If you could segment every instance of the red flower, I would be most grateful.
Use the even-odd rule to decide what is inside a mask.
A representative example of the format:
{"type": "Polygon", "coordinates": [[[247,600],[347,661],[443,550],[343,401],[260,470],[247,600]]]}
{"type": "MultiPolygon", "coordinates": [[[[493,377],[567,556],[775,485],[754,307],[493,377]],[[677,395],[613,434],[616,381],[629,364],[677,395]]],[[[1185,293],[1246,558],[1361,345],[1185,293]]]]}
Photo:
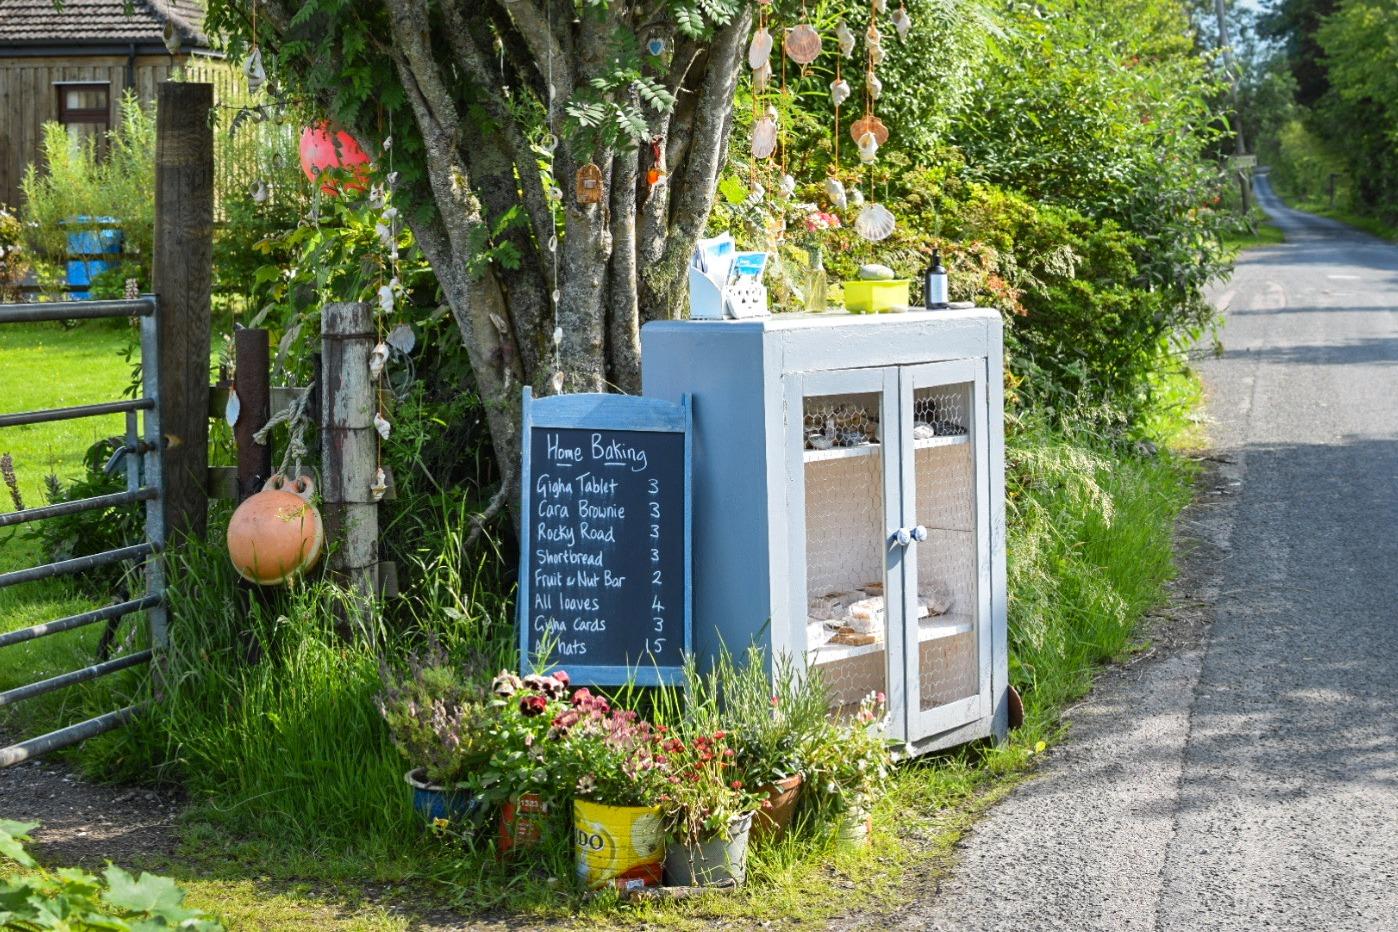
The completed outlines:
{"type": "Polygon", "coordinates": [[[742,789],[743,783],[739,780],[733,780],[730,785],[732,789],[737,790],[742,789]]]}
{"type": "Polygon", "coordinates": [[[572,706],[576,708],[582,705],[592,698],[592,695],[587,688],[581,688],[574,692],[571,701],[572,706]]]}
{"type": "Polygon", "coordinates": [[[542,695],[536,693],[528,695],[522,698],[520,704],[520,712],[527,717],[533,717],[542,714],[546,709],[549,701],[542,695]]]}
{"type": "Polygon", "coordinates": [[[726,732],[721,730],[715,732],[713,736],[714,740],[723,740],[726,736],[726,732]]]}
{"type": "Polygon", "coordinates": [[[771,695],[770,702],[773,707],[779,706],[780,702],[778,695],[771,695]]]}
{"type": "Polygon", "coordinates": [[[570,683],[570,676],[563,669],[553,672],[552,677],[566,688],[570,683]]]}
{"type": "Polygon", "coordinates": [[[581,717],[581,713],[575,709],[571,709],[561,713],[554,718],[551,724],[555,728],[565,731],[577,724],[581,717]]]}

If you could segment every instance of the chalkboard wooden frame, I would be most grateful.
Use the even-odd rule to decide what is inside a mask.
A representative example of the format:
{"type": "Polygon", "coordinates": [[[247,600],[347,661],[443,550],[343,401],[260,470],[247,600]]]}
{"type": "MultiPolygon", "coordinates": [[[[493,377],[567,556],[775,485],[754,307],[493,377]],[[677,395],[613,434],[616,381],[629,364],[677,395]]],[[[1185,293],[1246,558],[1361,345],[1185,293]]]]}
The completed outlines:
{"type": "MultiPolygon", "coordinates": [[[[691,395],[685,394],[678,403],[645,397],[594,393],[571,394],[534,399],[530,385],[523,388],[522,434],[520,569],[517,604],[521,669],[527,669],[533,664],[530,655],[530,562],[528,529],[524,526],[532,512],[532,431],[536,428],[580,429],[673,433],[680,433],[684,436],[683,513],[683,657],[693,656],[692,622],[693,586],[692,547],[692,478],[693,443],[691,395]]],[[[566,668],[573,683],[604,686],[634,685],[645,686],[674,685],[683,682],[683,666],[614,666],[550,663],[549,668],[566,668]]]]}

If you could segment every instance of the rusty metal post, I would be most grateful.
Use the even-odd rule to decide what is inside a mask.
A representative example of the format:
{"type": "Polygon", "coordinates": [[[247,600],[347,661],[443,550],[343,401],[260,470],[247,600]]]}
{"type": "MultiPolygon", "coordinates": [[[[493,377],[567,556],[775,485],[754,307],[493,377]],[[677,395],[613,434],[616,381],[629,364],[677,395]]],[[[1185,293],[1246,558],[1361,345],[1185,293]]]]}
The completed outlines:
{"type": "Polygon", "coordinates": [[[265,329],[240,329],[235,334],[235,382],[241,409],[241,413],[234,429],[237,457],[239,502],[259,490],[272,471],[272,444],[259,445],[252,436],[265,425],[271,416],[269,360],[269,334],[265,329]]]}

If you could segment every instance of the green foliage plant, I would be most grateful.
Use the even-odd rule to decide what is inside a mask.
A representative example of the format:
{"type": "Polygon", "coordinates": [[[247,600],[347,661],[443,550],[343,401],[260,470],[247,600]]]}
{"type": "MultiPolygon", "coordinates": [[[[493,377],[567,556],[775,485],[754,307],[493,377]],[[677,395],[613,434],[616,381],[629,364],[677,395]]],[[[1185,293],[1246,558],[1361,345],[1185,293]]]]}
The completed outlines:
{"type": "Polygon", "coordinates": [[[154,213],[154,154],[155,120],[153,110],[142,106],[131,91],[126,92],[119,106],[119,119],[108,135],[105,154],[99,158],[94,139],[75,145],[62,125],[48,122],[43,128],[39,163],[27,166],[21,185],[24,196],[23,218],[29,244],[35,255],[52,268],[62,261],[68,250],[68,236],[77,217],[113,218],[123,237],[122,255],[139,271],[134,275],[143,289],[149,289],[149,263],[152,252],[154,213]]]}
{"type": "Polygon", "coordinates": [[[490,758],[491,748],[488,738],[490,711],[489,693],[481,677],[451,662],[441,650],[435,648],[408,658],[405,670],[397,674],[384,663],[381,674],[385,686],[375,701],[389,729],[393,743],[412,768],[423,767],[429,784],[452,789],[466,785],[490,758]]]}
{"type": "Polygon", "coordinates": [[[0,871],[0,928],[12,930],[55,930],[127,932],[155,932],[163,929],[193,932],[219,932],[224,926],[199,911],[184,906],[184,893],[170,878],[143,872],[138,879],[112,863],[98,876],[77,868],[45,869],[23,847],[38,824],[0,819],[0,863],[12,869],[0,871]]]}
{"type": "Polygon", "coordinates": [[[833,814],[870,812],[890,780],[893,766],[890,742],[886,735],[888,713],[884,693],[874,692],[864,697],[852,715],[833,721],[811,749],[811,787],[819,807],[833,814]]]}
{"type": "Polygon", "coordinates": [[[15,301],[19,299],[19,292],[16,286],[24,280],[30,269],[30,263],[24,243],[22,224],[16,215],[0,205],[0,301],[15,301]]]}
{"type": "MultiPolygon", "coordinates": [[[[476,784],[484,798],[496,803],[533,793],[551,807],[567,800],[568,791],[566,771],[569,752],[565,744],[583,714],[568,696],[569,679],[566,672],[520,675],[502,670],[491,683],[491,716],[487,724],[490,755],[477,777],[476,784]]],[[[587,690],[580,690],[579,695],[586,696],[587,690]]]]}
{"type": "Polygon", "coordinates": [[[762,800],[743,779],[732,734],[722,729],[711,732],[676,733],[665,737],[661,744],[669,786],[659,798],[669,837],[686,844],[694,844],[713,839],[727,837],[735,821],[757,810],[762,800]]]}
{"type": "Polygon", "coordinates": [[[829,725],[830,696],[818,668],[800,671],[786,653],[774,658],[770,673],[763,650],[751,644],[739,663],[725,650],[715,663],[723,725],[731,731],[733,745],[737,750],[737,765],[743,780],[755,789],[810,771],[812,746],[824,736],[829,725]]]}

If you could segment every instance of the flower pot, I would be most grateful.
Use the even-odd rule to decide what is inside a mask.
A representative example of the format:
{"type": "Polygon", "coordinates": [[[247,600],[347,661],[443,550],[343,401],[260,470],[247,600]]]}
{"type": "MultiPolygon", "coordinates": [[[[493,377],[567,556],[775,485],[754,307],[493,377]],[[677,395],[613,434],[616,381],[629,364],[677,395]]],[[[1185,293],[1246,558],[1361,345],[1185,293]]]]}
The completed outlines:
{"type": "Polygon", "coordinates": [[[872,821],[870,813],[864,808],[854,808],[843,813],[837,826],[837,837],[840,842],[854,846],[867,846],[872,827],[872,821]]]}
{"type": "Polygon", "coordinates": [[[669,844],[665,859],[665,881],[672,886],[704,886],[741,885],[745,879],[747,854],[753,814],[748,813],[731,821],[727,835],[696,843],[673,842],[669,844]]]}
{"type": "Polygon", "coordinates": [[[431,823],[438,819],[457,821],[465,820],[475,814],[481,802],[469,792],[449,789],[426,781],[426,768],[417,768],[405,773],[405,780],[413,789],[413,807],[424,822],[431,823]]]}
{"type": "Polygon", "coordinates": [[[751,833],[753,841],[762,840],[778,841],[785,833],[793,818],[804,780],[800,773],[762,786],[757,792],[766,795],[761,807],[754,815],[751,833]]]}
{"type": "Polygon", "coordinates": [[[659,886],[663,878],[664,834],[659,807],[615,806],[582,799],[574,799],[574,841],[576,870],[579,878],[589,889],[612,885],[624,890],[659,886]]]}
{"type": "Polygon", "coordinates": [[[537,845],[542,838],[549,810],[547,803],[536,793],[526,793],[509,799],[502,807],[498,821],[498,852],[504,854],[516,848],[531,848],[537,845]]]}

